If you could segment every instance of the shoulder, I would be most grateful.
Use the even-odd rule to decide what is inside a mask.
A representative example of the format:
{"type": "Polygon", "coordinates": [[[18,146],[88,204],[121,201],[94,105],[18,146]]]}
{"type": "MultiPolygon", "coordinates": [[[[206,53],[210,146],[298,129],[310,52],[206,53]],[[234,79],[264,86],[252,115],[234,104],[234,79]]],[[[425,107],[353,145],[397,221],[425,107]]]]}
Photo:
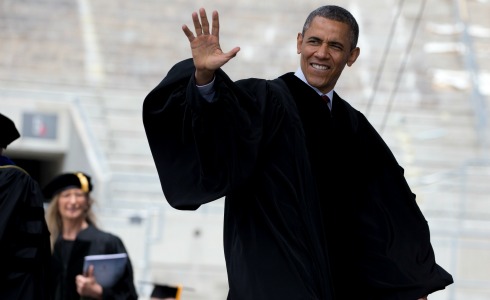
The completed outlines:
{"type": "Polygon", "coordinates": [[[8,188],[8,190],[15,191],[19,190],[20,188],[25,186],[29,183],[31,179],[29,175],[22,169],[14,165],[5,165],[0,167],[0,187],[4,186],[8,188]]]}
{"type": "Polygon", "coordinates": [[[334,105],[339,105],[349,113],[353,115],[359,116],[363,114],[362,113],[351,105],[350,103],[345,100],[336,92],[334,92],[334,97],[333,95],[334,101],[334,105]]]}
{"type": "Polygon", "coordinates": [[[335,94],[334,98],[338,97],[337,105],[342,107],[342,108],[346,114],[355,134],[357,135],[364,148],[364,154],[368,154],[370,161],[377,161],[379,164],[379,160],[374,159],[375,157],[378,159],[388,160],[397,164],[394,156],[389,147],[375,128],[366,117],[363,113],[356,109],[350,104],[335,94]]]}
{"type": "Polygon", "coordinates": [[[91,225],[82,231],[78,234],[73,247],[79,249],[78,251],[85,253],[88,255],[103,254],[124,253],[128,253],[121,239],[115,235],[105,231],[99,229],[91,225]]]}
{"type": "Polygon", "coordinates": [[[95,239],[99,241],[108,242],[120,242],[121,240],[117,235],[104,231],[92,225],[89,225],[89,227],[79,233],[78,238],[83,239],[95,239]]]}
{"type": "Polygon", "coordinates": [[[4,186],[8,187],[9,195],[16,195],[27,200],[30,199],[30,203],[36,203],[36,205],[42,205],[44,199],[42,195],[41,190],[38,183],[23,169],[17,166],[13,165],[7,165],[3,166],[0,166],[0,187],[4,186]]]}
{"type": "Polygon", "coordinates": [[[237,86],[258,98],[262,97],[267,98],[275,98],[273,99],[288,97],[292,97],[285,82],[279,78],[271,80],[256,78],[249,78],[247,79],[242,79],[235,82],[237,86]]]}
{"type": "Polygon", "coordinates": [[[89,227],[78,234],[77,240],[82,241],[90,242],[92,244],[92,248],[94,247],[100,250],[95,252],[100,252],[102,248],[102,252],[112,253],[121,252],[126,252],[122,239],[118,236],[109,232],[100,229],[95,227],[96,226],[89,225],[89,227]]]}
{"type": "Polygon", "coordinates": [[[30,182],[31,178],[30,175],[23,169],[22,168],[15,165],[4,165],[0,166],[0,175],[2,178],[2,180],[14,180],[18,179],[29,180],[30,182]]]}
{"type": "Polygon", "coordinates": [[[342,114],[344,114],[349,120],[354,129],[360,129],[366,126],[371,127],[370,123],[362,112],[355,108],[348,102],[341,97],[334,91],[334,109],[340,110],[342,114]]]}

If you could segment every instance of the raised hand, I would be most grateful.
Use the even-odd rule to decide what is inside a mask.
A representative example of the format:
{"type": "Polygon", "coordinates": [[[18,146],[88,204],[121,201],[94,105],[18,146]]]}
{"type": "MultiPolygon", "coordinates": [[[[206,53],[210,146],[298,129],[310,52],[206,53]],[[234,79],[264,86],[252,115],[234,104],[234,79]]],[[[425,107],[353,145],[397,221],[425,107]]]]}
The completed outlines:
{"type": "Polygon", "coordinates": [[[190,42],[194,64],[196,68],[195,76],[197,85],[203,85],[212,81],[214,74],[214,72],[225,64],[236,55],[240,48],[236,47],[226,53],[222,51],[219,41],[219,18],[217,10],[212,12],[212,21],[211,32],[210,29],[210,25],[204,8],[200,8],[198,13],[192,13],[192,18],[196,34],[194,34],[185,24],[181,27],[190,42]]]}

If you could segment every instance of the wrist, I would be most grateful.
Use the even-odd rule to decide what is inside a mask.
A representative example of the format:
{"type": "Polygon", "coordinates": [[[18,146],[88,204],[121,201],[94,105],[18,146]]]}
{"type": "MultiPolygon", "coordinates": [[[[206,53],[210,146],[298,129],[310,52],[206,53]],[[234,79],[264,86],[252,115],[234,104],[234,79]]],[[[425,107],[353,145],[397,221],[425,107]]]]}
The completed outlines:
{"type": "Polygon", "coordinates": [[[208,84],[213,80],[214,76],[214,72],[210,71],[196,70],[194,77],[195,76],[196,85],[202,86],[208,84]]]}

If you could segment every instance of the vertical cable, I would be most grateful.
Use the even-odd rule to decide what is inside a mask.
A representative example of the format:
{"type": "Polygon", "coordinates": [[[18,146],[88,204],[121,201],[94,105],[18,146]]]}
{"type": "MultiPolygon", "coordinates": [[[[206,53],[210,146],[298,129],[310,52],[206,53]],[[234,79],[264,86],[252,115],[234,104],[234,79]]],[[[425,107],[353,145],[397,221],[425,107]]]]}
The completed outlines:
{"type": "Polygon", "coordinates": [[[423,13],[425,8],[426,0],[422,0],[422,1],[417,17],[413,26],[411,36],[408,44],[405,51],[404,57],[402,61],[399,69],[397,73],[397,77],[395,83],[395,85],[390,96],[387,108],[384,115],[380,130],[380,135],[383,131],[385,126],[393,104],[394,98],[398,90],[399,85],[407,64],[412,47],[414,42],[418,27],[422,18],[423,13]]]}
{"type": "Polygon", "coordinates": [[[399,0],[396,14],[393,20],[388,38],[381,61],[377,70],[373,88],[373,90],[367,104],[366,112],[366,116],[368,116],[373,102],[376,95],[380,80],[388,54],[390,50],[393,38],[398,20],[401,13],[404,0],[399,0]]]}

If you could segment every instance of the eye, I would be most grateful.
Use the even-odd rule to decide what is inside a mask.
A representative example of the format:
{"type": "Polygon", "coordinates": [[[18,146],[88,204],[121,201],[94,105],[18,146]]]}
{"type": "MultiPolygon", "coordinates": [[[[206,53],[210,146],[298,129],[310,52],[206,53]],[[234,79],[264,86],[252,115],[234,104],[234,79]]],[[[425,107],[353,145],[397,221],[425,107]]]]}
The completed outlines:
{"type": "Polygon", "coordinates": [[[69,192],[62,192],[61,194],[60,192],[60,197],[63,198],[69,197],[71,193],[69,192]]]}
{"type": "Polygon", "coordinates": [[[331,43],[329,44],[330,48],[341,51],[343,50],[343,48],[342,44],[336,43],[331,43]]]}
{"type": "Polygon", "coordinates": [[[321,43],[321,41],[317,39],[309,39],[307,43],[310,45],[320,45],[321,43]]]}

